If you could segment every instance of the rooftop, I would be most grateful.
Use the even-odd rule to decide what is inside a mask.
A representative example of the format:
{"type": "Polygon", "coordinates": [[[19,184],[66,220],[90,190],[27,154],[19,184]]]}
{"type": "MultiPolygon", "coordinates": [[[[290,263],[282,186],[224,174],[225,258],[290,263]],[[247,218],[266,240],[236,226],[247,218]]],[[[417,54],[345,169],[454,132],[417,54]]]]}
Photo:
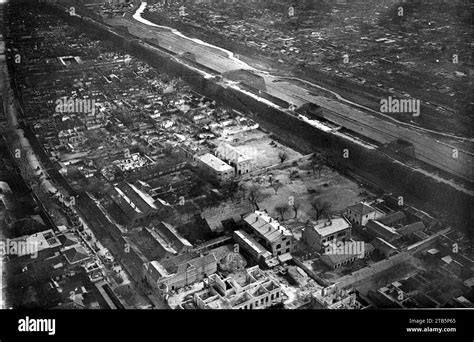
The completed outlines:
{"type": "Polygon", "coordinates": [[[196,157],[201,161],[213,169],[219,172],[233,171],[232,170],[234,169],[232,167],[215,156],[209,153],[196,157]]]}
{"type": "Polygon", "coordinates": [[[346,229],[350,228],[350,225],[348,221],[344,218],[337,218],[333,219],[321,221],[320,221],[314,226],[314,230],[321,236],[324,237],[338,232],[346,229]]]}
{"type": "Polygon", "coordinates": [[[369,220],[369,221],[366,226],[367,228],[377,232],[382,232],[384,231],[389,233],[393,236],[400,236],[394,228],[388,226],[377,220],[369,220]]]}
{"type": "Polygon", "coordinates": [[[187,248],[192,248],[191,243],[180,235],[173,226],[165,222],[161,221],[157,226],[150,229],[149,230],[153,237],[164,247],[170,247],[178,253],[182,251],[187,248]]]}
{"type": "Polygon", "coordinates": [[[87,255],[87,251],[84,248],[80,246],[76,246],[65,251],[64,254],[67,260],[70,264],[74,264],[88,259],[90,257],[87,255]]]}
{"type": "Polygon", "coordinates": [[[249,160],[251,160],[252,159],[248,157],[243,154],[234,147],[226,143],[221,143],[216,150],[216,154],[222,158],[233,162],[238,163],[249,160]]]}
{"type": "Polygon", "coordinates": [[[265,212],[260,211],[256,211],[251,213],[244,217],[244,221],[248,224],[264,238],[270,242],[276,241],[282,236],[292,236],[292,233],[288,229],[284,227],[276,220],[271,217],[265,212]]]}
{"type": "Polygon", "coordinates": [[[378,221],[385,225],[389,226],[394,223],[405,219],[407,217],[406,216],[403,212],[399,211],[392,213],[387,215],[384,217],[378,219],[378,221]]]}
{"type": "Polygon", "coordinates": [[[241,238],[248,246],[256,252],[260,254],[265,255],[269,257],[271,257],[271,255],[269,251],[265,249],[265,248],[246,232],[242,230],[239,230],[234,232],[234,234],[241,238]]]}
{"type": "Polygon", "coordinates": [[[363,215],[368,214],[377,210],[367,204],[360,202],[362,203],[358,203],[347,208],[349,209],[353,212],[358,213],[356,214],[363,215]]]}

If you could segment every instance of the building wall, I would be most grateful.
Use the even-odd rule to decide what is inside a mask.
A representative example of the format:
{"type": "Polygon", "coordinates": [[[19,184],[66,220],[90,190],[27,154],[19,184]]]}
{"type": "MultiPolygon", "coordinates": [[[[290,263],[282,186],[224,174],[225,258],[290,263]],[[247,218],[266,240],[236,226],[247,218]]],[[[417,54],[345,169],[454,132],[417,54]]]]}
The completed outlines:
{"type": "Polygon", "coordinates": [[[252,226],[245,222],[245,226],[246,226],[248,231],[256,233],[259,238],[261,243],[267,250],[271,252],[272,256],[276,256],[281,255],[288,252],[293,252],[295,244],[294,243],[294,238],[290,236],[281,235],[279,238],[274,241],[270,242],[262,235],[252,227],[252,226]]]}
{"type": "Polygon", "coordinates": [[[234,177],[234,172],[232,169],[231,171],[221,172],[216,171],[214,174],[215,174],[215,176],[219,182],[226,182],[230,180],[234,177]]]}
{"type": "MultiPolygon", "coordinates": [[[[265,253],[269,253],[269,252],[265,250],[260,252],[253,248],[242,238],[235,232],[234,231],[233,237],[236,243],[246,252],[256,261],[260,261],[260,258],[264,257],[265,253]]],[[[263,245],[262,248],[264,248],[263,245]]]]}
{"type": "Polygon", "coordinates": [[[233,169],[229,169],[229,171],[222,172],[216,170],[205,163],[198,158],[196,158],[197,164],[200,169],[208,175],[215,179],[220,183],[224,183],[231,180],[234,176],[235,175],[235,171],[233,169]]]}
{"type": "Polygon", "coordinates": [[[216,261],[206,264],[201,267],[197,268],[189,268],[181,272],[179,272],[168,277],[158,281],[158,285],[163,284],[167,286],[169,290],[176,290],[185,286],[202,280],[217,271],[217,261],[216,261]]]}
{"type": "Polygon", "coordinates": [[[376,218],[376,211],[374,211],[364,215],[362,215],[353,211],[349,208],[348,207],[347,214],[347,218],[353,223],[363,226],[365,226],[369,220],[375,220],[376,218]]]}
{"type": "Polygon", "coordinates": [[[355,255],[354,256],[350,258],[336,263],[334,262],[329,258],[322,258],[321,260],[332,269],[337,269],[341,267],[349,264],[352,263],[358,259],[358,257],[359,256],[355,255]]]}
{"type": "Polygon", "coordinates": [[[286,253],[292,252],[294,247],[293,238],[288,236],[282,236],[281,238],[271,244],[271,250],[270,250],[273,256],[277,256],[286,253]]]}
{"type": "Polygon", "coordinates": [[[238,163],[237,162],[235,166],[236,172],[236,174],[241,175],[251,172],[255,170],[255,163],[253,160],[249,159],[250,160],[245,160],[238,163]]]}
{"type": "Polygon", "coordinates": [[[389,242],[390,242],[397,239],[401,237],[399,234],[383,227],[383,225],[377,221],[376,221],[371,222],[367,227],[367,232],[373,236],[375,237],[379,237],[389,242]]]}
{"type": "MultiPolygon", "coordinates": [[[[209,286],[195,295],[195,301],[197,306],[201,309],[208,309],[216,307],[238,309],[251,309],[267,307],[282,301],[282,293],[280,285],[271,279],[266,278],[248,285],[243,288],[231,286],[229,289],[226,285],[226,280],[217,275],[209,277],[209,286]],[[247,299],[236,305],[231,306],[231,303],[236,301],[237,298],[243,298],[240,296],[247,296],[247,299]],[[266,292],[257,295],[251,293],[260,287],[265,288],[266,292]]],[[[249,275],[251,273],[248,268],[249,275]]]]}
{"type": "Polygon", "coordinates": [[[317,251],[321,251],[325,248],[324,244],[332,240],[334,244],[339,241],[349,241],[351,237],[351,227],[349,227],[344,230],[337,232],[326,237],[321,236],[313,227],[308,227],[304,229],[303,234],[303,239],[309,246],[317,251]]]}
{"type": "Polygon", "coordinates": [[[386,248],[388,249],[377,249],[379,253],[381,253],[385,258],[389,258],[398,253],[397,250],[390,249],[386,248]]]}
{"type": "MultiPolygon", "coordinates": [[[[250,298],[249,300],[243,302],[231,308],[233,309],[250,309],[263,308],[271,306],[279,302],[281,302],[282,298],[282,290],[278,287],[259,296],[250,298]]],[[[204,301],[198,296],[195,297],[196,305],[201,309],[210,309],[211,307],[204,301]]],[[[216,293],[215,300],[222,297],[216,293]]],[[[209,292],[213,293],[214,291],[210,289],[209,292]]]]}
{"type": "Polygon", "coordinates": [[[143,275],[148,284],[154,288],[158,288],[158,281],[161,277],[162,275],[153,267],[147,263],[144,263],[142,266],[143,271],[143,275]]]}
{"type": "Polygon", "coordinates": [[[282,292],[280,288],[275,289],[257,297],[255,297],[237,306],[233,308],[237,309],[252,309],[265,307],[270,306],[280,301],[282,297],[282,292]]]}
{"type": "Polygon", "coordinates": [[[229,165],[233,166],[235,170],[235,174],[239,176],[252,172],[256,169],[256,162],[252,159],[247,157],[243,154],[233,147],[227,144],[222,144],[215,150],[216,156],[227,162],[229,165]],[[238,161],[241,158],[245,160],[238,161]]]}

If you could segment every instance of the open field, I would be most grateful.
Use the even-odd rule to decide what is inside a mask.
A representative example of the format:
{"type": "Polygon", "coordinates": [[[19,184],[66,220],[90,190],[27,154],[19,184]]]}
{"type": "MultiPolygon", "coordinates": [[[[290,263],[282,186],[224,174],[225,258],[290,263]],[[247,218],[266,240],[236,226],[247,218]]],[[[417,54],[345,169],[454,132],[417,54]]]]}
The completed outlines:
{"type": "Polygon", "coordinates": [[[311,206],[311,201],[316,198],[322,201],[330,203],[331,207],[331,213],[336,214],[340,214],[349,206],[366,198],[368,193],[356,183],[342,176],[331,169],[323,167],[320,178],[317,170],[313,173],[310,162],[305,162],[295,166],[273,170],[265,177],[255,177],[251,180],[246,181],[245,185],[249,186],[254,184],[259,188],[264,197],[258,204],[261,210],[266,209],[272,217],[281,217],[280,213],[276,213],[275,206],[289,202],[292,196],[295,203],[300,203],[296,219],[294,210],[290,208],[284,215],[283,224],[290,228],[294,227],[297,231],[309,219],[315,219],[315,213],[311,206]],[[277,181],[281,184],[276,193],[269,180],[269,175],[271,175],[274,183],[277,181]],[[290,179],[290,173],[294,173],[294,180],[290,179]]]}
{"type": "Polygon", "coordinates": [[[235,147],[239,151],[245,155],[255,160],[257,163],[258,168],[262,168],[272,166],[280,163],[279,154],[282,150],[287,155],[287,159],[290,160],[298,158],[302,156],[301,154],[279,143],[275,142],[275,145],[271,146],[272,140],[269,135],[259,130],[253,130],[255,131],[245,132],[229,136],[227,139],[220,139],[235,147]]]}

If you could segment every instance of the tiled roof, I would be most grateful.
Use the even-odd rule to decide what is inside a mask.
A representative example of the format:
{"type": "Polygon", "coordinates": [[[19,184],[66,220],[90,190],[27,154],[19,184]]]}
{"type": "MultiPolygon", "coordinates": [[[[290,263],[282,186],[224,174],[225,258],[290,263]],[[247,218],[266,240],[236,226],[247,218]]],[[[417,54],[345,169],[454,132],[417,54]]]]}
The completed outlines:
{"type": "Polygon", "coordinates": [[[400,221],[406,218],[406,216],[403,212],[399,211],[392,213],[385,216],[377,220],[380,222],[384,224],[389,226],[394,223],[398,221],[400,221]]]}
{"type": "Polygon", "coordinates": [[[136,209],[145,214],[149,212],[150,210],[157,209],[154,204],[152,199],[150,200],[146,194],[131,184],[124,182],[117,184],[117,188],[132,202],[136,209]]]}
{"type": "Polygon", "coordinates": [[[282,226],[280,224],[278,221],[272,218],[265,212],[260,211],[256,211],[251,213],[244,217],[244,221],[249,225],[265,239],[270,242],[278,241],[282,236],[292,236],[292,234],[289,230],[282,226]]]}
{"type": "Polygon", "coordinates": [[[183,254],[164,260],[160,262],[163,267],[165,268],[168,273],[176,273],[179,265],[187,262],[197,257],[199,257],[199,253],[193,252],[190,252],[183,254]]]}
{"type": "Polygon", "coordinates": [[[194,267],[198,269],[210,263],[217,262],[215,255],[212,253],[202,256],[197,253],[188,253],[184,255],[169,259],[160,262],[161,266],[170,274],[173,274],[185,272],[188,267],[194,267]],[[198,256],[193,258],[191,257],[197,255],[198,256]]]}
{"type": "Polygon", "coordinates": [[[347,208],[354,212],[359,214],[360,215],[365,215],[375,211],[376,210],[372,207],[364,203],[358,203],[354,205],[353,205],[347,208]]]}
{"type": "Polygon", "coordinates": [[[79,243],[78,242],[77,238],[73,235],[69,233],[70,234],[66,233],[68,234],[59,235],[58,238],[61,243],[63,248],[66,247],[70,247],[75,245],[79,243]]]}
{"type": "Polygon", "coordinates": [[[64,253],[65,256],[69,263],[72,264],[83,261],[89,258],[86,251],[83,247],[78,246],[67,250],[64,253]]]}
{"type": "Polygon", "coordinates": [[[185,248],[187,247],[192,248],[192,244],[186,239],[181,236],[177,231],[175,227],[165,222],[161,221],[159,225],[156,228],[166,239],[167,240],[172,244],[175,249],[179,252],[185,248]]]}

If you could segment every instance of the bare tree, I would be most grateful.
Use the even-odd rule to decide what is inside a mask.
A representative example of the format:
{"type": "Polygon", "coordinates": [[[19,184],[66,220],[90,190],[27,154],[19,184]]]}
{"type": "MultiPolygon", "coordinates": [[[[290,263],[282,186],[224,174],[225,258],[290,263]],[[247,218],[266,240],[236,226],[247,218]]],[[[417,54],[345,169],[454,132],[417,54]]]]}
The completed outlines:
{"type": "Polygon", "coordinates": [[[278,205],[275,207],[275,211],[280,214],[282,220],[284,220],[284,216],[289,210],[289,205],[285,203],[286,204],[282,204],[278,205]]]}
{"type": "Polygon", "coordinates": [[[242,199],[245,199],[246,195],[246,187],[241,183],[239,186],[239,190],[241,190],[242,194],[242,199]]]}
{"type": "Polygon", "coordinates": [[[294,218],[297,218],[297,216],[300,206],[301,208],[301,203],[298,201],[294,200],[292,206],[293,210],[295,214],[294,218]]]}
{"type": "Polygon", "coordinates": [[[235,195],[236,195],[240,187],[238,181],[233,181],[224,186],[223,190],[225,194],[231,198],[233,200],[235,199],[235,195]]]}
{"type": "Polygon", "coordinates": [[[311,159],[311,166],[314,174],[315,174],[317,169],[318,173],[318,178],[322,177],[321,176],[321,172],[324,164],[322,158],[316,154],[315,153],[311,159]]]}
{"type": "Polygon", "coordinates": [[[262,201],[264,197],[264,195],[259,187],[255,185],[251,185],[248,189],[248,198],[251,203],[255,206],[256,210],[259,210],[258,202],[262,201]]]}
{"type": "Polygon", "coordinates": [[[315,212],[315,216],[316,220],[320,220],[319,219],[329,215],[330,214],[331,204],[329,203],[316,198],[311,201],[311,205],[315,212]]]}
{"type": "Polygon", "coordinates": [[[321,176],[321,172],[324,164],[323,164],[322,160],[319,160],[317,164],[318,176],[319,179],[321,176]]]}
{"type": "Polygon", "coordinates": [[[278,154],[278,157],[280,160],[282,164],[285,160],[289,159],[288,158],[288,154],[284,151],[280,151],[278,154]]]}
{"type": "Polygon", "coordinates": [[[278,191],[278,189],[282,187],[282,183],[278,181],[273,181],[271,185],[275,192],[276,195],[278,191]]]}

